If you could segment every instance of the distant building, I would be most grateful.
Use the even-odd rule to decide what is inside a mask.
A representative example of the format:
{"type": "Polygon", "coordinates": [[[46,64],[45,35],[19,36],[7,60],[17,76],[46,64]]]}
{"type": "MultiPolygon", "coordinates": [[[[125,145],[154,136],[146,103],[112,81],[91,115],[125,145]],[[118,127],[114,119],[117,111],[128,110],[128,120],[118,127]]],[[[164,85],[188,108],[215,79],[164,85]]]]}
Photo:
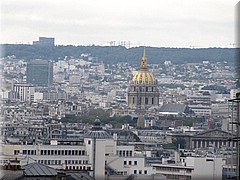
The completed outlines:
{"type": "Polygon", "coordinates": [[[33,97],[34,91],[34,87],[32,85],[23,83],[17,83],[13,85],[13,91],[14,95],[13,96],[15,100],[23,101],[27,101],[30,102],[33,97]]]}
{"type": "Polygon", "coordinates": [[[32,84],[36,86],[48,86],[52,85],[53,81],[53,63],[49,61],[45,60],[32,60],[34,61],[30,61],[27,65],[27,72],[26,70],[27,78],[27,83],[32,84]]]}
{"type": "Polygon", "coordinates": [[[164,115],[171,115],[180,116],[189,115],[193,115],[194,113],[191,108],[187,105],[183,104],[163,104],[159,110],[159,114],[164,115]]]}
{"type": "Polygon", "coordinates": [[[217,148],[228,147],[232,147],[235,149],[237,145],[237,142],[231,141],[228,140],[233,136],[231,133],[217,129],[211,129],[213,130],[209,130],[193,135],[191,138],[191,149],[202,148],[207,148],[212,147],[217,148]]]}
{"type": "Polygon", "coordinates": [[[180,163],[174,164],[153,164],[153,167],[157,168],[156,169],[156,173],[162,174],[166,176],[168,180],[169,179],[184,179],[188,180],[193,179],[199,180],[197,179],[222,179],[222,168],[225,163],[224,159],[223,158],[203,157],[181,157],[180,159],[180,163]]]}
{"type": "Polygon", "coordinates": [[[44,46],[53,47],[55,44],[55,38],[43,37],[39,37],[39,41],[33,41],[33,45],[44,46]]]}
{"type": "Polygon", "coordinates": [[[148,70],[147,63],[146,51],[144,48],[144,54],[142,58],[141,63],[140,69],[133,77],[128,90],[128,104],[129,108],[134,109],[140,109],[145,110],[151,107],[152,106],[158,106],[159,104],[159,94],[157,86],[157,81],[153,74],[153,73],[148,70]]]}
{"type": "MultiPolygon", "coordinates": [[[[154,168],[149,164],[146,163],[146,158],[144,152],[138,152],[134,149],[134,145],[117,145],[117,135],[112,136],[101,128],[100,121],[96,120],[91,130],[85,133],[81,139],[63,139],[63,141],[57,140],[53,137],[49,143],[30,144],[26,141],[25,144],[16,143],[10,143],[2,144],[2,157],[7,161],[4,161],[3,167],[7,166],[8,160],[15,159],[20,160],[19,165],[24,168],[25,166],[25,174],[32,179],[32,175],[45,177],[46,175],[41,173],[40,169],[49,170],[47,175],[54,176],[58,175],[54,169],[62,169],[67,173],[72,171],[77,172],[83,172],[87,173],[95,179],[115,179],[121,175],[124,179],[130,179],[133,175],[142,179],[154,179],[153,177],[156,173],[154,168]],[[35,167],[34,174],[27,170],[27,167],[35,167]]],[[[86,178],[77,178],[80,179],[88,179],[86,178]]],[[[53,131],[57,131],[57,129],[53,129],[53,131]]]]}

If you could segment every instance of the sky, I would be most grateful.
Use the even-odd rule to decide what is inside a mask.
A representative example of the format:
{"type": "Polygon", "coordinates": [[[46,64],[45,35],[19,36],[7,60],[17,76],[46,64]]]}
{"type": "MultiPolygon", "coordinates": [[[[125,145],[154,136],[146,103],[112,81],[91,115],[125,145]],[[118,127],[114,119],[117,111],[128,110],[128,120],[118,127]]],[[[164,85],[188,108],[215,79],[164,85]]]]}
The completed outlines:
{"type": "Polygon", "coordinates": [[[235,5],[240,1],[236,0],[1,0],[1,14],[0,18],[1,28],[1,44],[5,43],[18,44],[32,44],[32,41],[38,40],[38,37],[55,37],[55,45],[100,45],[107,46],[114,41],[116,46],[124,43],[130,47],[142,46],[165,47],[193,47],[197,48],[214,47],[234,47],[235,39],[235,24],[236,20],[235,15],[235,5]]]}

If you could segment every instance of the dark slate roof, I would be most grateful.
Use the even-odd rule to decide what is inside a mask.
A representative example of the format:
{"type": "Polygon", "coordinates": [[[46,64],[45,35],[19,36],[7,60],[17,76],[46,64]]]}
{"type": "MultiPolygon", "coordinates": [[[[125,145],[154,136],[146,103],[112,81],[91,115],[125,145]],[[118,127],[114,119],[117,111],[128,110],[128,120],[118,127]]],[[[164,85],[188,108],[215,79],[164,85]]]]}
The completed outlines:
{"type": "Polygon", "coordinates": [[[109,139],[113,137],[105,131],[104,131],[100,125],[101,123],[99,119],[96,119],[94,122],[94,126],[93,126],[91,131],[89,131],[86,133],[84,135],[85,138],[89,138],[104,139],[109,139]]]}
{"type": "Polygon", "coordinates": [[[113,137],[105,131],[101,130],[103,131],[89,131],[86,133],[84,135],[85,138],[89,138],[104,139],[110,139],[113,137]]]}
{"type": "Polygon", "coordinates": [[[67,180],[94,180],[94,178],[90,176],[90,175],[86,173],[76,172],[71,172],[66,174],[69,176],[67,176],[67,180]]]}
{"type": "Polygon", "coordinates": [[[32,163],[28,164],[24,166],[23,165],[24,172],[24,176],[55,176],[57,175],[57,171],[55,169],[43,164],[37,163],[32,163]]]}
{"type": "Polygon", "coordinates": [[[180,113],[186,113],[189,109],[187,105],[183,104],[164,104],[164,106],[163,104],[159,110],[159,112],[165,112],[180,113]]]}

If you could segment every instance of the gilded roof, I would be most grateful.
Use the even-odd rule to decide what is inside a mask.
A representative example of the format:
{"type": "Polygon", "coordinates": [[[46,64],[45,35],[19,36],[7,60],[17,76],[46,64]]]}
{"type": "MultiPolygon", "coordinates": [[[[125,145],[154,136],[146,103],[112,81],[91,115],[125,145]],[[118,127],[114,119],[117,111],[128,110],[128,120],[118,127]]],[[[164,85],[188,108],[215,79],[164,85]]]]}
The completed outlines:
{"type": "Polygon", "coordinates": [[[147,62],[146,52],[146,48],[144,46],[144,51],[143,56],[141,61],[140,70],[134,75],[132,79],[132,83],[137,84],[156,84],[156,80],[153,74],[153,73],[148,71],[147,62]]]}

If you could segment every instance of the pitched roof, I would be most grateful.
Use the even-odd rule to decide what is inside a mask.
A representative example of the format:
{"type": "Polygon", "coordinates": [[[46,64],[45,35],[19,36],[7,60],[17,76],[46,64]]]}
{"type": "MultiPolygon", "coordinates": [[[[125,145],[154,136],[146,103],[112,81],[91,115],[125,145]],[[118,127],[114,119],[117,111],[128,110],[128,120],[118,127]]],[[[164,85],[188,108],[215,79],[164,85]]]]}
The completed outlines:
{"type": "Polygon", "coordinates": [[[90,174],[79,172],[71,172],[66,174],[68,175],[67,178],[67,179],[72,180],[94,180],[94,178],[89,175],[90,174]],[[69,177],[70,176],[72,177],[69,177]]]}
{"type": "Polygon", "coordinates": [[[215,128],[217,129],[212,129],[208,130],[198,133],[191,137],[210,137],[208,138],[212,137],[216,137],[229,138],[227,137],[233,135],[229,132],[224,131],[220,129],[219,129],[215,128]]]}
{"type": "Polygon", "coordinates": [[[55,169],[43,164],[38,163],[34,162],[35,163],[26,164],[28,165],[23,166],[24,170],[24,175],[27,176],[55,176],[57,175],[57,171],[55,169]]]}
{"type": "Polygon", "coordinates": [[[164,112],[179,113],[184,113],[186,109],[186,105],[184,104],[166,104],[162,105],[159,111],[160,112],[164,112]]]}

